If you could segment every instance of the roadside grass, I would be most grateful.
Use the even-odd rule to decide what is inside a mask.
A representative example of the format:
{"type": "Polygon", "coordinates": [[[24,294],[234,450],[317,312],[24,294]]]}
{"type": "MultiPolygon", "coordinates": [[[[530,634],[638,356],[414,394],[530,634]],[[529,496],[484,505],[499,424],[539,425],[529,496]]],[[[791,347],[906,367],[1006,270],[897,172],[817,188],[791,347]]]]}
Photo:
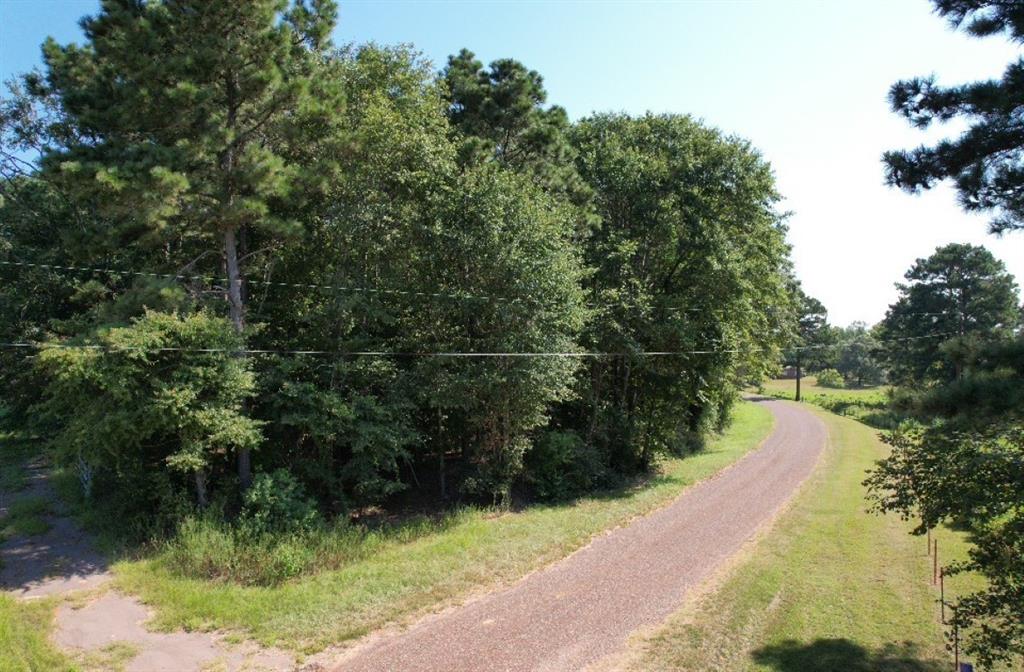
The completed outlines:
{"type": "Polygon", "coordinates": [[[117,587],[137,595],[156,610],[155,627],[195,629],[222,628],[239,631],[265,644],[310,653],[352,640],[364,634],[467,597],[475,591],[510,582],[585,545],[595,535],[670,502],[685,487],[712,475],[756,447],[770,433],[773,421],[769,410],[745,401],[737,407],[733,424],[724,434],[711,440],[706,450],[684,458],[664,461],[658,475],[628,490],[590,496],[569,504],[531,507],[518,513],[467,508],[432,531],[412,538],[393,538],[384,533],[367,543],[369,552],[357,553],[342,567],[271,587],[250,586],[180,577],[171,570],[168,557],[161,555],[115,563],[117,587]]]}
{"type": "Polygon", "coordinates": [[[81,672],[123,672],[129,662],[141,652],[137,645],[120,642],[115,642],[95,651],[84,653],[77,656],[77,662],[81,672]]]}
{"type": "Polygon", "coordinates": [[[49,642],[47,634],[50,629],[53,616],[54,604],[52,600],[44,600],[29,602],[19,602],[7,595],[0,593],[0,668],[6,672],[74,672],[78,669],[49,642]]]}
{"type": "MultiPolygon", "coordinates": [[[[779,672],[804,672],[889,670],[911,672],[929,672],[949,669],[953,662],[944,645],[943,627],[939,622],[938,591],[930,585],[933,569],[924,538],[907,534],[911,526],[895,517],[866,512],[865,490],[861,483],[867,471],[887,450],[871,428],[852,420],[816,410],[829,427],[830,443],[822,463],[778,522],[722,580],[721,588],[677,613],[655,632],[632,644],[629,667],[634,670],[773,670],[779,672]]],[[[946,529],[938,531],[940,559],[946,563],[966,557],[968,545],[963,534],[946,529]]],[[[979,576],[955,576],[946,581],[947,599],[979,587],[979,576]]]]}

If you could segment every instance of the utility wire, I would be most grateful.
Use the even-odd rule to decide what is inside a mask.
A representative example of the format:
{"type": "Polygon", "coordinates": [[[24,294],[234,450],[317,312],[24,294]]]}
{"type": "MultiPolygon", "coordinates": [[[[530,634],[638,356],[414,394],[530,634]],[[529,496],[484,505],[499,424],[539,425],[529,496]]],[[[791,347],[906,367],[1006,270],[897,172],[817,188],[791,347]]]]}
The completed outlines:
{"type": "MultiPolygon", "coordinates": [[[[737,354],[759,350],[768,352],[767,348],[739,348],[672,351],[603,352],[595,351],[568,351],[560,352],[542,351],[520,352],[513,351],[499,352],[413,351],[359,350],[355,351],[306,349],[258,349],[110,346],[93,344],[43,343],[23,342],[0,342],[0,348],[45,350],[50,349],[76,349],[106,352],[164,352],[223,353],[235,355],[325,355],[363,357],[424,357],[447,358],[522,358],[541,357],[564,358],[641,357],[658,357],[723,354],[737,354]]],[[[879,340],[879,342],[900,342],[952,336],[957,334],[951,332],[931,335],[879,340]]],[[[835,347],[835,344],[821,345],[795,346],[783,350],[809,350],[835,347]]]]}
{"type": "MultiPolygon", "coordinates": [[[[441,292],[429,292],[309,283],[291,283],[250,279],[245,279],[246,284],[301,289],[331,290],[345,292],[351,292],[460,300],[491,301],[515,303],[522,299],[476,294],[457,294],[441,292]]],[[[179,274],[169,274],[140,271],[134,271],[97,267],[49,264],[4,260],[0,260],[0,266],[27,268],[35,268],[66,272],[99,273],[114,275],[144,277],[191,281],[200,281],[212,284],[216,282],[225,283],[227,279],[214,276],[179,274]]],[[[959,311],[942,311],[938,312],[913,312],[899,313],[898,316],[937,316],[953,314],[959,314],[959,311]]],[[[702,308],[667,307],[668,312],[709,312],[702,308]]],[[[779,311],[780,307],[770,306],[762,309],[769,311],[779,311]]],[[[600,304],[587,303],[589,308],[601,308],[600,304]]]]}
{"type": "MultiPolygon", "coordinates": [[[[253,285],[299,289],[331,290],[345,292],[451,299],[456,300],[488,301],[514,303],[522,303],[522,299],[478,294],[459,294],[440,292],[428,292],[367,287],[269,281],[247,278],[244,283],[253,285]]],[[[80,273],[96,273],[123,276],[132,276],[187,281],[200,281],[209,284],[229,282],[227,278],[204,275],[174,274],[92,267],[0,260],[0,266],[23,268],[35,268],[54,271],[80,273]]],[[[668,311],[679,312],[708,312],[704,309],[698,308],[669,307],[668,311]]],[[[587,303],[588,308],[602,308],[599,304],[587,303]]],[[[767,310],[779,310],[773,306],[767,310]]]]}
{"type": "MultiPolygon", "coordinates": [[[[341,286],[306,283],[290,283],[249,279],[245,279],[246,284],[304,289],[328,290],[425,297],[430,298],[446,298],[460,300],[483,300],[515,302],[519,299],[508,299],[484,295],[470,294],[453,294],[438,292],[428,292],[348,286],[341,286]]],[[[114,275],[146,277],[190,281],[200,281],[208,283],[226,283],[229,279],[213,276],[178,274],[167,274],[151,272],[133,271],[96,267],[87,267],[0,260],[0,265],[13,267],[32,268],[71,272],[101,273],[114,275]]]]}

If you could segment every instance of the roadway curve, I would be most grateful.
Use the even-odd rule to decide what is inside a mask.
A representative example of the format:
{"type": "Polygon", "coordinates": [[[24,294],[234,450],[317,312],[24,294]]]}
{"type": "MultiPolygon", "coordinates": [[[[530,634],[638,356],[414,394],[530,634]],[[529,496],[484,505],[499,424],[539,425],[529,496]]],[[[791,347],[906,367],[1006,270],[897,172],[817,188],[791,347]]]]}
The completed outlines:
{"type": "Polygon", "coordinates": [[[685,490],[672,504],[597,539],[583,549],[506,588],[437,615],[426,617],[403,632],[369,639],[340,661],[335,672],[569,671],[581,669],[625,648],[628,636],[639,628],[656,625],[680,607],[686,597],[730,558],[779,511],[813,469],[828,437],[822,421],[798,405],[781,401],[760,401],[775,415],[775,429],[759,448],[713,477],[685,490]]]}

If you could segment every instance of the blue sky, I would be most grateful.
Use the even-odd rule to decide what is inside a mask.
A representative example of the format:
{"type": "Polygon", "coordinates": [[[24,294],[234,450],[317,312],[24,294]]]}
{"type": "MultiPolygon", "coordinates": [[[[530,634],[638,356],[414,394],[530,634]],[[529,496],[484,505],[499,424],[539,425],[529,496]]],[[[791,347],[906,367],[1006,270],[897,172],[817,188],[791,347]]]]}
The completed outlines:
{"type": "MultiPolygon", "coordinates": [[[[915,146],[961,127],[918,132],[887,110],[886,93],[895,80],[934,72],[946,84],[997,76],[1021,51],[998,37],[979,41],[951,31],[924,0],[729,2],[343,2],[336,42],[412,43],[440,67],[449,54],[467,46],[485,61],[513,56],[543,74],[551,102],[564,106],[575,119],[597,111],[688,113],[726,131],[750,139],[774,166],[786,209],[792,211],[789,235],[798,274],[808,291],[825,302],[835,323],[878,320],[895,296],[893,285],[917,257],[929,255],[937,245],[957,241],[987,245],[1024,282],[1024,234],[998,239],[985,233],[985,218],[961,213],[948,186],[916,198],[883,186],[879,157],[885,149],[915,146]]],[[[39,44],[49,34],[63,42],[81,39],[76,20],[99,6],[97,0],[0,0],[0,74],[4,79],[39,63],[39,44]]]]}

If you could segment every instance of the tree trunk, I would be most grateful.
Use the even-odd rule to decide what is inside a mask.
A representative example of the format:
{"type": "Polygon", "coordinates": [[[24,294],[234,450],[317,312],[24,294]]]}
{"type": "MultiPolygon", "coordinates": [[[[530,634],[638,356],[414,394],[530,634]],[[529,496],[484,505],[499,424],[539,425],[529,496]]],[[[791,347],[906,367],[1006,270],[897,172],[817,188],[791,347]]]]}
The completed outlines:
{"type": "Polygon", "coordinates": [[[798,358],[796,365],[796,388],[795,401],[801,401],[801,364],[798,358]]]}
{"type": "Polygon", "coordinates": [[[446,466],[445,462],[446,454],[443,436],[443,417],[441,409],[437,408],[438,422],[438,431],[437,440],[438,444],[439,474],[439,480],[440,496],[442,500],[447,499],[446,484],[446,466]]]}
{"type": "Polygon", "coordinates": [[[202,470],[196,470],[194,473],[194,479],[198,506],[202,509],[204,509],[208,506],[207,483],[206,473],[202,470]]]}
{"type": "Polygon", "coordinates": [[[602,363],[593,363],[591,370],[591,389],[593,390],[592,399],[592,409],[591,416],[586,437],[586,444],[592,447],[599,416],[600,403],[602,391],[603,373],[602,363]]]}
{"type": "MultiPolygon", "coordinates": [[[[245,327],[243,292],[243,282],[238,259],[238,244],[235,227],[224,231],[224,242],[225,258],[228,281],[228,299],[230,318],[237,332],[243,335],[245,327]]],[[[246,448],[239,450],[237,456],[237,472],[242,490],[248,489],[252,481],[250,449],[246,448]]]]}

